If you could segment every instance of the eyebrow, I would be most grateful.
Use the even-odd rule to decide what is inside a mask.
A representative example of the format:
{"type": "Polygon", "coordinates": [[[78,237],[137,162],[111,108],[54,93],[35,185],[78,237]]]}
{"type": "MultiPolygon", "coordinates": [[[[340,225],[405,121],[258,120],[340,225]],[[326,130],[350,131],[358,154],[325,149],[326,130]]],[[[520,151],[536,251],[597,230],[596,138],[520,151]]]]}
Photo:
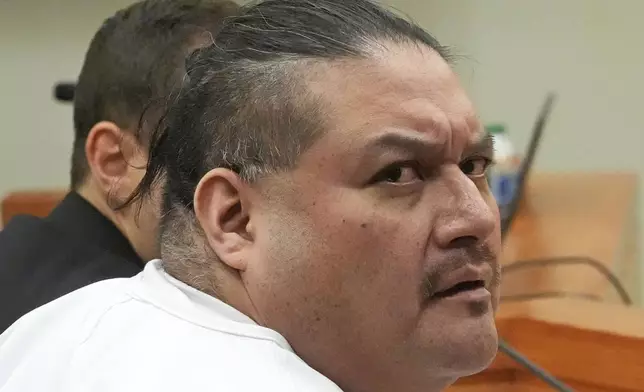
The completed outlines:
{"type": "MultiPolygon", "coordinates": [[[[435,154],[443,154],[445,147],[444,143],[432,140],[419,135],[406,134],[397,132],[387,132],[374,138],[365,145],[365,150],[380,150],[393,149],[412,153],[422,155],[430,153],[435,154]]],[[[480,137],[465,148],[464,154],[468,155],[474,153],[493,152],[494,148],[493,136],[489,133],[481,133],[480,137]]]]}
{"type": "Polygon", "coordinates": [[[386,132],[388,133],[381,134],[371,140],[364,146],[367,151],[393,149],[408,152],[412,152],[419,155],[430,153],[441,153],[445,147],[443,143],[435,142],[422,136],[418,136],[397,132],[386,132]]]}
{"type": "Polygon", "coordinates": [[[478,152],[481,153],[485,152],[494,153],[494,142],[493,135],[488,132],[483,132],[480,137],[466,148],[465,152],[469,154],[478,152]]]}

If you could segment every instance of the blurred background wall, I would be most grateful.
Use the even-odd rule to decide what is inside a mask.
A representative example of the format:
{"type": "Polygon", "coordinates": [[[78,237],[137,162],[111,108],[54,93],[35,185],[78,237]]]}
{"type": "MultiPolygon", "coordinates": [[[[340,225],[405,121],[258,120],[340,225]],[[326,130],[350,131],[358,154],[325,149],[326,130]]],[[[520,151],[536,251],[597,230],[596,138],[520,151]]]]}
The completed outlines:
{"type": "Polygon", "coordinates": [[[105,18],[133,2],[130,0],[0,0],[0,163],[0,196],[18,188],[67,186],[73,133],[72,106],[54,101],[52,91],[54,84],[62,80],[75,81],[81,67],[89,42],[105,18]]]}
{"type": "MultiPolygon", "coordinates": [[[[559,92],[560,98],[547,130],[536,164],[538,169],[554,171],[581,170],[629,170],[644,174],[644,45],[643,2],[636,0],[518,0],[389,0],[390,4],[418,21],[444,43],[453,47],[458,58],[456,67],[476,103],[484,122],[501,121],[508,125],[511,139],[520,147],[525,146],[538,106],[549,89],[559,92]]],[[[66,186],[68,181],[69,156],[72,139],[72,105],[56,103],[52,97],[51,87],[60,80],[76,80],[89,41],[104,18],[131,2],[127,0],[1,0],[0,5],[0,130],[0,194],[19,188],[66,186]]]]}

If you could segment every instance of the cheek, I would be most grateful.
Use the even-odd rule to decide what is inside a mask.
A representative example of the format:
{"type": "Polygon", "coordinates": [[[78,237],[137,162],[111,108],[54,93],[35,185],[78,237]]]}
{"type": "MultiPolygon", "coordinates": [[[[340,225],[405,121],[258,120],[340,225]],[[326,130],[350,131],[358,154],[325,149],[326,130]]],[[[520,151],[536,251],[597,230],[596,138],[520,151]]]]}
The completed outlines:
{"type": "MultiPolygon", "coordinates": [[[[493,214],[497,223],[494,231],[486,243],[495,255],[500,255],[502,248],[502,244],[500,224],[500,213],[496,201],[491,193],[487,189],[482,193],[485,200],[493,214]]],[[[495,267],[497,276],[496,285],[492,287],[492,302],[493,308],[496,312],[500,301],[502,273],[501,275],[501,264],[497,257],[497,262],[494,267],[495,267]]]]}
{"type": "Polygon", "coordinates": [[[362,280],[369,282],[373,279],[384,280],[385,277],[403,275],[405,271],[414,272],[421,266],[429,229],[418,224],[412,213],[385,207],[374,202],[368,197],[356,191],[346,191],[345,195],[335,201],[319,202],[307,211],[310,221],[309,230],[315,234],[316,241],[312,245],[315,249],[314,258],[318,260],[319,267],[330,274],[343,280],[362,280]]]}
{"type": "MultiPolygon", "coordinates": [[[[263,247],[270,253],[267,269],[262,273],[267,277],[265,289],[271,286],[270,295],[259,296],[274,316],[290,317],[290,324],[281,328],[293,327],[293,316],[284,309],[275,309],[285,305],[297,308],[301,328],[312,329],[324,324],[326,329],[346,325],[356,325],[355,331],[371,330],[377,334],[405,333],[406,325],[414,323],[419,311],[420,283],[422,279],[429,225],[421,225],[416,217],[376,206],[365,201],[364,195],[346,193],[342,197],[324,198],[318,197],[315,203],[297,211],[284,211],[271,218],[270,242],[263,247]]],[[[271,323],[280,323],[279,319],[271,323]]]]}

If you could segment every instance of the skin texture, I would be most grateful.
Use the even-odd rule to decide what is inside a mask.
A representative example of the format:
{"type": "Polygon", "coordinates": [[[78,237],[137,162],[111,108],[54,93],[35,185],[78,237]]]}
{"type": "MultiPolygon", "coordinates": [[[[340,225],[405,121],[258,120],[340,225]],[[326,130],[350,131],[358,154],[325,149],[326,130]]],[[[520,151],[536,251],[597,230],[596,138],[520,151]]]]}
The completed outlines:
{"type": "Polygon", "coordinates": [[[499,299],[499,267],[496,260],[500,249],[499,213],[483,174],[493,151],[485,139],[471,103],[448,64],[436,53],[425,47],[388,44],[386,50],[370,59],[323,65],[309,73],[308,88],[324,104],[328,131],[302,154],[295,168],[246,185],[229,170],[215,169],[202,178],[195,194],[195,211],[210,246],[223,264],[219,278],[221,298],[264,325],[282,333],[302,359],[348,392],[440,391],[458,378],[485,369],[496,353],[497,338],[493,315],[499,299]],[[467,265],[479,271],[491,295],[475,301],[428,298],[467,265]]]}

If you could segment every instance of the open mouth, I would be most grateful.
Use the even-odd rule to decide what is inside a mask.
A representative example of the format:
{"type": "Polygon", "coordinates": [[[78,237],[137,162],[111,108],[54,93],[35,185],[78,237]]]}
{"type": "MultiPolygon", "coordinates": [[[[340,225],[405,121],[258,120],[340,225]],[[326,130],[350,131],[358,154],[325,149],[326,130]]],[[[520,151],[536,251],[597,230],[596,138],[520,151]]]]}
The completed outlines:
{"type": "Polygon", "coordinates": [[[467,281],[461,282],[457,284],[446,290],[439,292],[434,295],[435,298],[445,298],[453,296],[464,292],[471,291],[482,288],[485,288],[485,282],[482,280],[476,280],[472,281],[467,281]]]}

